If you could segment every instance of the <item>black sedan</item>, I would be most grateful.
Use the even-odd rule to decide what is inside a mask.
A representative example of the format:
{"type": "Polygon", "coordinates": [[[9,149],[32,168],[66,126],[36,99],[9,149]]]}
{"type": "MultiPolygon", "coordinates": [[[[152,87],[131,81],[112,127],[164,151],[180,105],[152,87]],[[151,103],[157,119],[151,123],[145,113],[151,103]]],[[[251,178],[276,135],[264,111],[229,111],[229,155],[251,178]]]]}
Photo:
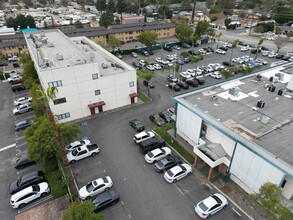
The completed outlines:
{"type": "Polygon", "coordinates": [[[9,188],[10,194],[13,194],[21,190],[30,186],[44,181],[45,177],[44,178],[44,173],[41,171],[33,171],[33,172],[26,174],[22,176],[11,184],[9,188]]]}
{"type": "Polygon", "coordinates": [[[21,169],[31,165],[35,164],[35,162],[29,159],[27,154],[24,155],[20,157],[16,160],[15,168],[17,169],[21,169]]]}
{"type": "Polygon", "coordinates": [[[173,90],[175,91],[179,91],[182,89],[174,82],[170,83],[169,83],[168,87],[173,90]]]}
{"type": "Polygon", "coordinates": [[[194,78],[194,80],[196,80],[199,84],[200,85],[204,85],[205,84],[205,80],[200,78],[194,78]]]}
{"type": "Polygon", "coordinates": [[[168,51],[172,51],[172,47],[165,45],[163,47],[164,50],[168,51]]]}
{"type": "Polygon", "coordinates": [[[98,212],[106,208],[114,205],[119,201],[120,197],[118,193],[114,190],[109,190],[111,191],[106,191],[100,194],[95,198],[92,201],[95,207],[94,212],[98,212]]]}
{"type": "Polygon", "coordinates": [[[147,80],[143,80],[143,84],[148,87],[151,88],[155,88],[155,84],[150,82],[147,80]]]}
{"type": "Polygon", "coordinates": [[[177,165],[182,162],[178,156],[168,155],[168,156],[155,163],[154,166],[156,171],[161,173],[162,172],[166,171],[173,167],[177,165]]]}
{"type": "Polygon", "coordinates": [[[186,89],[186,91],[189,87],[190,86],[186,84],[186,83],[182,81],[179,81],[178,80],[177,85],[183,89],[186,89]]]}
{"type": "Polygon", "coordinates": [[[129,124],[129,125],[135,129],[137,131],[143,131],[145,129],[143,124],[140,120],[136,119],[134,119],[130,121],[129,124]]]}
{"type": "Polygon", "coordinates": [[[197,80],[193,79],[188,79],[184,82],[187,84],[193,87],[197,87],[199,84],[197,80]]]}

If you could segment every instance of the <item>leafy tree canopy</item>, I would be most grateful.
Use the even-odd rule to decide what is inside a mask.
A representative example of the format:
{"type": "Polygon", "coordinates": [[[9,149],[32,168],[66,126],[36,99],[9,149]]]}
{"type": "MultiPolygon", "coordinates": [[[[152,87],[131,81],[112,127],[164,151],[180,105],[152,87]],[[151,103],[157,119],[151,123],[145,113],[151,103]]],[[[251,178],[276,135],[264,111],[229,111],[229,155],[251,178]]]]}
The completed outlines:
{"type": "Polygon", "coordinates": [[[139,42],[142,42],[140,43],[147,45],[145,46],[150,47],[155,44],[156,39],[157,41],[158,35],[156,32],[148,30],[145,30],[141,33],[140,34],[138,38],[139,42]]]}
{"type": "Polygon", "coordinates": [[[30,60],[24,65],[24,69],[22,75],[24,82],[25,87],[29,89],[32,87],[33,83],[39,84],[39,80],[38,75],[36,69],[35,71],[34,62],[31,60],[30,60]]]}
{"type": "Polygon", "coordinates": [[[127,3],[126,0],[118,0],[117,3],[117,11],[119,14],[123,14],[121,13],[124,12],[127,7],[127,3]]]}
{"type": "Polygon", "coordinates": [[[28,27],[33,28],[35,28],[35,22],[33,17],[29,15],[27,16],[22,15],[24,14],[18,14],[16,18],[13,18],[11,17],[6,20],[6,26],[8,27],[12,27],[16,30],[17,30],[19,26],[22,29],[24,29],[28,27]]]}
{"type": "Polygon", "coordinates": [[[96,5],[96,9],[99,11],[103,11],[107,8],[107,4],[105,3],[108,1],[104,0],[97,0],[96,5]]]}
{"type": "Polygon", "coordinates": [[[93,203],[90,201],[84,201],[80,203],[75,202],[70,205],[69,209],[65,211],[62,217],[62,220],[102,220],[104,219],[102,215],[94,213],[93,211],[95,207],[93,203]]]}
{"type": "Polygon", "coordinates": [[[106,13],[102,13],[102,14],[99,21],[100,26],[103,26],[107,28],[112,24],[113,24],[114,19],[113,14],[109,12],[104,12],[106,13]]]}
{"type": "Polygon", "coordinates": [[[200,36],[206,33],[209,27],[209,22],[204,20],[203,21],[199,21],[197,24],[195,31],[195,34],[199,36],[200,36]]]}
{"type": "Polygon", "coordinates": [[[116,11],[116,5],[114,0],[109,0],[107,6],[107,12],[111,13],[112,11],[112,13],[116,11]]]}
{"type": "Polygon", "coordinates": [[[259,190],[259,193],[255,194],[252,195],[253,198],[261,204],[269,218],[276,219],[285,220],[292,219],[292,215],[289,209],[283,205],[282,206],[281,200],[282,196],[281,195],[282,190],[275,184],[268,182],[262,185],[259,190]]]}
{"type": "Polygon", "coordinates": [[[121,43],[119,39],[116,37],[114,36],[116,35],[110,34],[108,38],[108,45],[113,49],[117,47],[120,47],[121,43]]]}
{"type": "Polygon", "coordinates": [[[181,43],[185,43],[189,40],[190,40],[191,35],[192,37],[193,31],[191,27],[190,27],[186,24],[179,24],[181,25],[177,25],[175,31],[175,35],[179,40],[181,43]]]}

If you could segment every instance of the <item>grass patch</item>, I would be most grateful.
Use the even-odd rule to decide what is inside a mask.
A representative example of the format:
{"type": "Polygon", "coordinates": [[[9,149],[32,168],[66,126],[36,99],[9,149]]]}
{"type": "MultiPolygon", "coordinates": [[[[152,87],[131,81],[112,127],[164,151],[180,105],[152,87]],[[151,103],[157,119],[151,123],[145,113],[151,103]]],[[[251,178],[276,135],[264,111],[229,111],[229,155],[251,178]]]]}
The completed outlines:
{"type": "Polygon", "coordinates": [[[61,197],[67,194],[68,193],[65,180],[63,178],[61,171],[57,170],[46,174],[46,177],[48,181],[51,188],[51,193],[54,199],[61,197]]]}
{"type": "Polygon", "coordinates": [[[68,194],[68,192],[65,180],[63,178],[61,171],[60,171],[55,157],[51,158],[49,158],[45,161],[44,166],[44,170],[46,175],[46,179],[47,179],[51,189],[51,193],[54,199],[57,198],[61,197],[67,194],[68,194]]]}
{"type": "Polygon", "coordinates": [[[173,128],[173,123],[171,123],[171,124],[157,128],[156,130],[155,128],[155,132],[160,136],[171,146],[184,158],[191,164],[195,163],[194,162],[194,156],[191,154],[183,147],[168,134],[167,131],[173,128]]]}
{"type": "Polygon", "coordinates": [[[138,93],[138,97],[141,101],[146,102],[148,102],[152,100],[144,93],[140,91],[138,93]]]}

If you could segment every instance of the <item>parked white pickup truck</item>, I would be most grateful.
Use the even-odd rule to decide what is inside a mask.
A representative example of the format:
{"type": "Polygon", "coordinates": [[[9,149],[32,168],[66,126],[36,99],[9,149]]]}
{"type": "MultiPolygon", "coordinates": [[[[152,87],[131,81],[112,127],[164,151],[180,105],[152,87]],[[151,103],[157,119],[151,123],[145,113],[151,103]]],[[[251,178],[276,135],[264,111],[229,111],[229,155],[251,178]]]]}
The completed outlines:
{"type": "Polygon", "coordinates": [[[14,62],[18,61],[18,57],[17,56],[14,56],[10,57],[6,60],[9,62],[14,62]]]}
{"type": "Polygon", "coordinates": [[[83,145],[77,148],[70,152],[66,155],[69,162],[70,163],[72,164],[79,160],[83,159],[90,156],[95,156],[100,150],[97,144],[93,144],[89,145],[86,145],[88,146],[83,145]]]}

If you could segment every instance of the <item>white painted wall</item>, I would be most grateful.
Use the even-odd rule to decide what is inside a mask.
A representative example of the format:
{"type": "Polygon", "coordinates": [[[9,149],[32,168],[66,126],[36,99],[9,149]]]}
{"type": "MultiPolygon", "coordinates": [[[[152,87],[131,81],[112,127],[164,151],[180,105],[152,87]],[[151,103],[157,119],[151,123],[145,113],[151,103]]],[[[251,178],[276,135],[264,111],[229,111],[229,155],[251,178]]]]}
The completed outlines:
{"type": "MultiPolygon", "coordinates": [[[[103,101],[107,104],[103,106],[103,110],[105,111],[131,104],[130,94],[137,91],[136,78],[136,70],[127,70],[123,72],[120,70],[104,73],[103,70],[100,70],[97,64],[91,63],[78,65],[65,68],[54,69],[50,70],[50,69],[40,72],[40,76],[42,81],[42,85],[45,90],[48,88],[48,82],[62,80],[63,87],[58,87],[58,91],[56,94],[57,98],[66,97],[67,102],[61,104],[55,105],[51,101],[50,106],[55,115],[57,115],[69,112],[71,117],[61,121],[65,122],[88,116],[91,114],[87,104],[103,101]],[[99,78],[95,80],[92,79],[92,74],[97,73],[99,74],[99,78]],[[100,89],[101,95],[96,96],[94,91],[100,89]],[[134,87],[129,87],[129,83],[133,81],[134,83],[134,87]]],[[[98,112],[97,108],[95,112],[98,112]]]]}
{"type": "Polygon", "coordinates": [[[185,107],[181,105],[178,105],[177,108],[176,124],[177,132],[183,136],[193,145],[195,144],[198,145],[200,136],[202,123],[202,119],[193,113],[185,107]]]}
{"type": "Polygon", "coordinates": [[[293,197],[293,180],[291,180],[287,178],[286,177],[286,181],[287,181],[282,191],[282,195],[286,198],[288,199],[292,199],[293,197]]]}
{"type": "Polygon", "coordinates": [[[238,142],[233,159],[230,171],[233,175],[237,178],[245,185],[253,191],[258,192],[260,187],[266,182],[270,182],[279,185],[284,177],[284,173],[279,170],[263,159],[247,149],[238,142]]]}
{"type": "Polygon", "coordinates": [[[207,125],[206,138],[213,143],[220,143],[227,154],[228,155],[231,157],[232,156],[235,144],[235,141],[226,136],[216,129],[209,125],[207,125]]]}

